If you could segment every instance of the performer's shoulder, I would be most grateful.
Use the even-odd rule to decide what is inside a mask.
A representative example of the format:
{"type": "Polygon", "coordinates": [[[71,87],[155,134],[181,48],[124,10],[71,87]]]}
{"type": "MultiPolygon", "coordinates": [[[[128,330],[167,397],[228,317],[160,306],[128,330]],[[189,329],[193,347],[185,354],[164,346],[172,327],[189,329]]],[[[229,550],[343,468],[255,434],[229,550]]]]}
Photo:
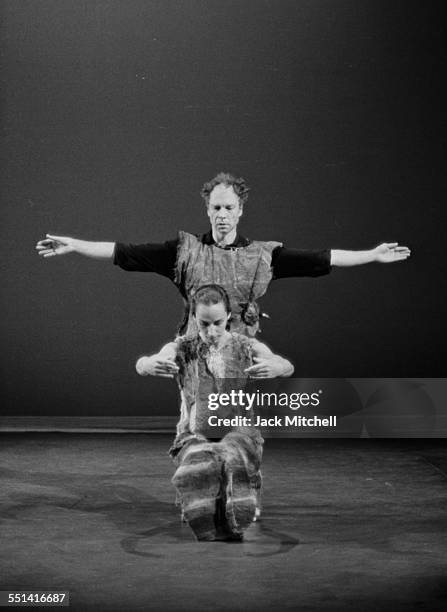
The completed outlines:
{"type": "Polygon", "coordinates": [[[278,241],[263,241],[255,240],[250,243],[253,245],[263,247],[269,250],[273,250],[279,247],[283,247],[283,243],[278,241]]]}
{"type": "Polygon", "coordinates": [[[203,235],[201,234],[194,234],[182,230],[178,230],[178,240],[181,242],[189,241],[196,242],[202,242],[203,235]]]}
{"type": "Polygon", "coordinates": [[[182,335],[177,335],[174,340],[174,341],[178,346],[182,346],[186,344],[191,344],[194,340],[198,339],[196,335],[191,335],[186,334],[182,335]]]}
{"type": "Polygon", "coordinates": [[[200,341],[199,335],[182,335],[175,338],[175,342],[177,346],[178,354],[183,355],[187,359],[195,358],[197,355],[198,348],[200,341]]]}
{"type": "Polygon", "coordinates": [[[250,350],[257,341],[253,338],[251,338],[243,334],[236,332],[231,331],[231,334],[233,343],[246,350],[250,350]]]}

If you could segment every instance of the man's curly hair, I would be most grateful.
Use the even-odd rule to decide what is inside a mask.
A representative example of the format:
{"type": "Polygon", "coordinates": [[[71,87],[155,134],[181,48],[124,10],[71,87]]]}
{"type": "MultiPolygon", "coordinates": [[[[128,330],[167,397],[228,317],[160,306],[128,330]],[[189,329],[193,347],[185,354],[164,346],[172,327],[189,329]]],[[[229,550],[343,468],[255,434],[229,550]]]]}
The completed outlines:
{"type": "Polygon", "coordinates": [[[200,193],[207,205],[209,202],[209,198],[212,191],[217,185],[221,184],[232,187],[239,198],[240,204],[242,205],[248,200],[248,193],[250,189],[243,178],[236,178],[233,174],[221,172],[212,179],[204,184],[200,193]]]}

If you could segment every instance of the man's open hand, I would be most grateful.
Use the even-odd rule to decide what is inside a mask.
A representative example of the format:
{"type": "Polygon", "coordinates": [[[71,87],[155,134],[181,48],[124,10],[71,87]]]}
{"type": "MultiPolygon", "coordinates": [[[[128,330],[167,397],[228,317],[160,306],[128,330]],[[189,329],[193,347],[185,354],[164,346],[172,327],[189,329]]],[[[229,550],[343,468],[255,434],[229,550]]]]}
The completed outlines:
{"type": "Polygon", "coordinates": [[[409,248],[405,246],[399,246],[398,243],[384,243],[374,248],[375,261],[382,263],[390,263],[399,261],[407,259],[410,256],[411,252],[409,248]]]}
{"type": "Polygon", "coordinates": [[[46,234],[46,238],[39,241],[36,245],[36,249],[38,252],[39,256],[48,257],[59,255],[64,255],[74,251],[74,240],[69,237],[56,236],[48,234],[46,234]]]}

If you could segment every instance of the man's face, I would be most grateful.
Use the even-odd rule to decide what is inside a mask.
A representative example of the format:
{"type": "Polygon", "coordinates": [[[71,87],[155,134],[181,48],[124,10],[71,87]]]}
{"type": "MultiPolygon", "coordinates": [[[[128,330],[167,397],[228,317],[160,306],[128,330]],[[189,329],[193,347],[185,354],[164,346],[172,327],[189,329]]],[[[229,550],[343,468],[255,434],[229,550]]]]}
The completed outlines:
{"type": "Polygon", "coordinates": [[[226,332],[226,326],[230,315],[226,312],[224,304],[221,301],[220,303],[208,305],[199,303],[196,308],[195,316],[199,334],[203,342],[212,346],[217,346],[220,340],[226,332]]]}
{"type": "Polygon", "coordinates": [[[210,194],[207,213],[210,219],[211,225],[215,233],[223,236],[235,229],[242,214],[242,207],[240,204],[239,199],[232,186],[227,186],[220,184],[215,187],[210,194]]]}

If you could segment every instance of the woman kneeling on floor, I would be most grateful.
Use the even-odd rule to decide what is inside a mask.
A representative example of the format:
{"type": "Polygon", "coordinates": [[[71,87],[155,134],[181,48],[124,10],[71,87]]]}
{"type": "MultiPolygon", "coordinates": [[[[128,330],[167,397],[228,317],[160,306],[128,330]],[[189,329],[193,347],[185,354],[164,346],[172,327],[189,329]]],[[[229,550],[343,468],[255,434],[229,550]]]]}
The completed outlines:
{"type": "Polygon", "coordinates": [[[244,389],[248,378],[261,379],[292,375],[293,367],[289,361],[275,354],[264,344],[255,339],[228,330],[231,311],[228,295],[220,285],[211,284],[200,287],[193,296],[191,308],[199,334],[192,336],[182,336],[164,346],[157,354],[139,359],[136,366],[138,374],[177,378],[181,397],[181,415],[177,427],[177,434],[170,452],[177,468],[172,481],[177,490],[183,517],[189,524],[198,540],[215,540],[242,539],[244,530],[260,515],[261,471],[263,440],[258,429],[251,425],[254,421],[253,409],[247,410],[242,402],[222,402],[217,413],[210,409],[210,396],[217,398],[224,394],[233,398],[240,397],[237,390],[244,389]],[[234,425],[225,427],[230,419],[234,425]]]}

